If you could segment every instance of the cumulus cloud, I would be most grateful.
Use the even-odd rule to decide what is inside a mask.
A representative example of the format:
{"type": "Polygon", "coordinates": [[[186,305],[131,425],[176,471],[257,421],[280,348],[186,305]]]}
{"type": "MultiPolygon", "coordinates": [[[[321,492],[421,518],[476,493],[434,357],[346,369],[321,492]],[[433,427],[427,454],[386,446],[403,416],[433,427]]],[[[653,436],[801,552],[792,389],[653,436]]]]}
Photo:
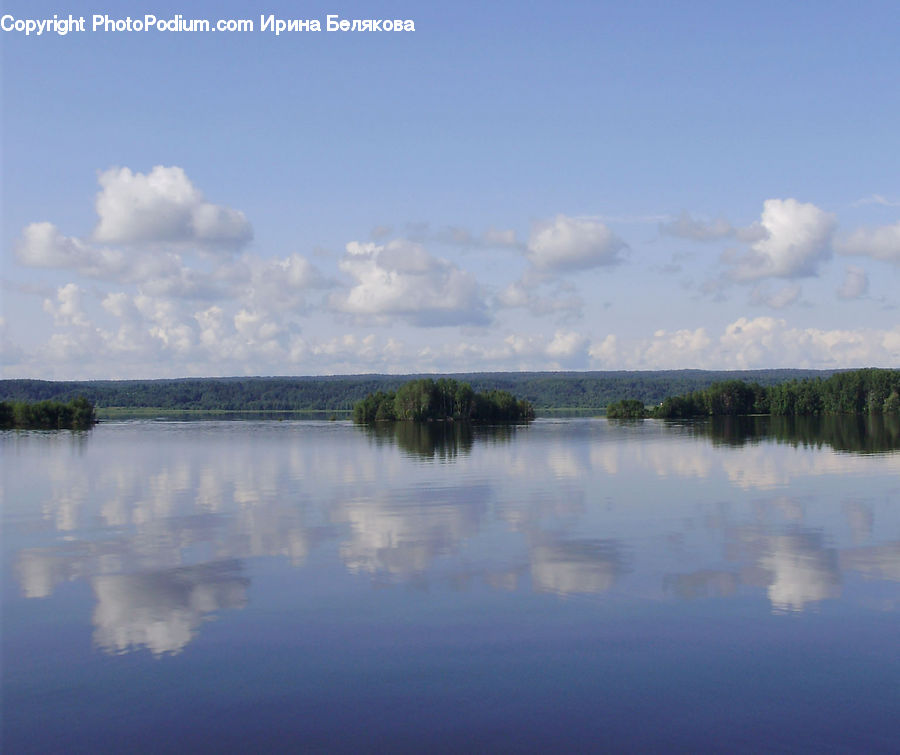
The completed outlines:
{"type": "Polygon", "coordinates": [[[892,225],[873,228],[860,228],[847,235],[840,236],[836,239],[835,248],[840,254],[849,255],[867,256],[876,259],[900,264],[900,221],[892,225]]]}
{"type": "Polygon", "coordinates": [[[705,354],[712,342],[705,328],[700,327],[694,330],[682,329],[671,332],[662,329],[655,331],[653,337],[642,349],[641,358],[649,364],[680,363],[685,354],[705,354]]]}
{"type": "Polygon", "coordinates": [[[96,198],[96,209],[99,219],[93,235],[95,240],[104,243],[124,244],[143,243],[175,243],[198,244],[210,247],[221,246],[231,248],[243,246],[252,238],[252,229],[244,214],[240,211],[207,202],[180,167],[155,166],[148,174],[133,172],[126,167],[112,168],[99,175],[101,189],[96,198]]]}
{"type": "Polygon", "coordinates": [[[515,332],[502,336],[502,340],[493,339],[488,343],[462,340],[427,346],[406,352],[402,362],[403,371],[458,371],[461,364],[473,365],[485,370],[525,370],[570,369],[585,368],[588,363],[589,338],[585,335],[572,330],[558,329],[552,334],[520,333],[515,332]]]}
{"type": "Polygon", "coordinates": [[[868,292],[869,280],[865,270],[856,266],[847,266],[843,283],[837,292],[839,297],[845,299],[852,299],[862,297],[868,292]]]}
{"type": "Polygon", "coordinates": [[[830,256],[830,240],[835,224],[834,217],[810,203],[801,203],[794,199],[770,199],[765,201],[759,225],[761,237],[752,243],[748,252],[744,254],[732,254],[724,259],[732,266],[731,275],[737,281],[751,281],[769,277],[792,278],[815,275],[819,264],[830,256]]]}
{"type": "Polygon", "coordinates": [[[385,245],[354,242],[347,244],[345,256],[338,265],[340,269],[355,281],[348,290],[331,296],[331,304],[336,310],[356,315],[403,319],[415,325],[426,326],[469,324],[485,324],[489,320],[483,293],[474,276],[449,262],[430,255],[422,245],[404,240],[394,240],[385,245]]]}
{"type": "Polygon", "coordinates": [[[55,325],[61,330],[52,334],[49,340],[34,352],[34,361],[43,369],[54,364],[83,364],[93,362],[106,351],[104,334],[92,323],[83,306],[83,291],[73,282],[57,288],[56,297],[44,299],[43,310],[52,317],[55,325]]]}
{"type": "Polygon", "coordinates": [[[695,329],[657,330],[652,337],[627,341],[612,334],[591,343],[587,350],[596,367],[624,369],[675,369],[689,367],[710,369],[756,369],[779,367],[822,368],[851,368],[865,365],[890,367],[900,361],[900,325],[887,329],[824,329],[791,327],[784,319],[763,316],[754,318],[741,317],[727,325],[718,335],[703,327],[695,329]]]}
{"type": "Polygon", "coordinates": [[[147,293],[180,297],[210,297],[219,295],[209,274],[186,266],[179,254],[162,251],[130,250],[127,255],[120,250],[94,246],[78,238],[63,235],[51,222],[38,222],[26,226],[16,247],[16,254],[21,263],[30,267],[51,268],[72,271],[86,277],[126,284],[138,283],[147,293]]]}
{"type": "Polygon", "coordinates": [[[32,267],[68,269],[77,271],[86,276],[104,278],[115,277],[127,270],[128,262],[120,251],[96,248],[79,239],[63,235],[55,225],[49,222],[36,222],[26,226],[16,247],[16,254],[22,264],[32,267]]]}
{"type": "Polygon", "coordinates": [[[754,319],[741,318],[727,326],[719,341],[722,357],[737,368],[766,367],[777,365],[812,367],[850,367],[865,364],[894,364],[900,354],[900,342],[895,343],[900,327],[892,331],[866,330],[827,330],[811,328],[790,328],[783,319],[759,317],[754,319]]]}
{"type": "Polygon", "coordinates": [[[585,362],[590,340],[583,334],[569,330],[557,330],[552,336],[511,334],[504,339],[504,345],[507,358],[512,358],[542,361],[551,360],[550,366],[557,368],[564,366],[573,368],[585,362]]]}
{"type": "Polygon", "coordinates": [[[51,299],[45,299],[43,305],[44,311],[51,315],[57,325],[70,325],[80,327],[87,327],[89,323],[82,306],[82,291],[75,283],[70,283],[58,288],[55,301],[51,299]]]}
{"type": "Polygon", "coordinates": [[[602,366],[612,366],[617,363],[618,347],[618,338],[613,334],[609,334],[601,340],[594,342],[589,346],[588,352],[591,359],[602,366]]]}
{"type": "Polygon", "coordinates": [[[69,270],[86,277],[126,285],[136,285],[142,294],[173,299],[215,300],[232,299],[257,309],[304,310],[308,291],[333,285],[303,256],[295,253],[283,258],[264,259],[251,254],[221,262],[210,269],[189,259],[192,251],[208,252],[217,248],[231,253],[251,238],[250,226],[241,212],[207,203],[180,168],[155,168],[147,175],[117,167],[100,175],[102,189],[96,202],[100,219],[92,239],[83,239],[65,235],[50,222],[32,223],[24,228],[15,251],[20,262],[26,266],[69,270]],[[115,242],[120,248],[104,246],[115,242]]]}
{"type": "Polygon", "coordinates": [[[283,258],[264,259],[253,255],[245,255],[234,264],[218,270],[217,277],[230,287],[232,296],[260,310],[289,310],[300,313],[307,308],[307,297],[311,291],[334,286],[305,256],[295,253],[283,258]]]}
{"type": "Polygon", "coordinates": [[[569,217],[559,214],[555,219],[534,225],[527,244],[527,257],[536,268],[543,271],[560,272],[615,265],[621,262],[620,252],[627,247],[606,225],[594,219],[569,217]]]}
{"type": "Polygon", "coordinates": [[[583,354],[588,345],[588,339],[581,334],[574,331],[557,331],[550,342],[546,345],[546,354],[550,357],[556,359],[568,359],[583,354]]]}

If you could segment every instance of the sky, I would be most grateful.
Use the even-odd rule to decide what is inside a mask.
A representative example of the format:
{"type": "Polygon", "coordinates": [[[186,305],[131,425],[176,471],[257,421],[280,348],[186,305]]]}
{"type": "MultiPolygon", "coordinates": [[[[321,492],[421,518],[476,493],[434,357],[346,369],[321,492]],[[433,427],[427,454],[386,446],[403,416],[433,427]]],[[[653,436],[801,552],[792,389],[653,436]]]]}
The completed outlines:
{"type": "Polygon", "coordinates": [[[319,20],[322,31],[272,33],[245,3],[62,5],[6,0],[2,44],[2,252],[0,259],[0,369],[3,377],[70,379],[546,370],[701,369],[900,367],[900,55],[896,2],[646,2],[342,3],[270,3],[263,16],[319,20]],[[253,32],[90,31],[93,13],[123,18],[250,19],[253,32]],[[411,20],[415,31],[327,32],[327,17],[411,20]],[[23,34],[14,22],[54,15],[86,16],[86,32],[23,34]]]}

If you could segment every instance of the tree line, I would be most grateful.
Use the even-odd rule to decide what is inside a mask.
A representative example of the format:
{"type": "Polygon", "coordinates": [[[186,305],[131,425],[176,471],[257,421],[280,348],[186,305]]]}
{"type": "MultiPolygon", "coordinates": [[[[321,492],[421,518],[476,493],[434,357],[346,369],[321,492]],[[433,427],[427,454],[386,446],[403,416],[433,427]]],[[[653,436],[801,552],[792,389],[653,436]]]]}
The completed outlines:
{"type": "Polygon", "coordinates": [[[529,421],[534,418],[534,407],[527,401],[518,399],[507,391],[495,390],[477,393],[470,384],[450,378],[422,378],[407,382],[395,391],[379,391],[369,394],[354,406],[353,418],[356,423],[365,424],[386,421],[410,420],[417,422],[454,420],[487,423],[494,422],[518,422],[529,421]]]}
{"type": "Polygon", "coordinates": [[[0,401],[0,429],[87,429],[93,426],[96,421],[94,406],[84,397],[79,397],[66,403],[49,400],[30,403],[22,401],[16,402],[0,401]]]}
{"type": "MultiPolygon", "coordinates": [[[[371,393],[396,391],[410,379],[437,378],[437,375],[359,375],[304,377],[199,378],[153,380],[79,381],[50,381],[27,379],[0,380],[0,400],[30,402],[48,400],[67,402],[82,395],[98,407],[147,408],[166,410],[241,411],[351,411],[356,403],[371,393]]],[[[446,377],[468,383],[476,393],[495,390],[506,391],[522,398],[538,409],[601,409],[626,396],[652,406],[668,397],[705,389],[717,381],[738,379],[770,386],[789,380],[826,376],[832,374],[808,370],[763,370],[734,372],[693,370],[659,371],[460,373],[446,377]]]]}
{"type": "Polygon", "coordinates": [[[737,380],[718,382],[705,389],[666,398],[658,405],[643,415],[661,418],[683,418],[703,416],[732,416],[762,414],[782,416],[805,416],[823,414],[891,413],[900,411],[900,370],[878,369],[869,368],[833,374],[829,377],[789,381],[769,386],[737,380]]]}

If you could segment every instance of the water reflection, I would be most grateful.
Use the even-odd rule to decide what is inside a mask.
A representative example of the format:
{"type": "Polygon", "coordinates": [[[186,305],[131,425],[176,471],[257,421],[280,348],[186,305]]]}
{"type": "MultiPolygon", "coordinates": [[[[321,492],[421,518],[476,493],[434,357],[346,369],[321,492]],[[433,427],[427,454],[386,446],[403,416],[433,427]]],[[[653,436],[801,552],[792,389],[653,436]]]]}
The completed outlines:
{"type": "Polygon", "coordinates": [[[809,605],[830,598],[837,598],[840,594],[842,580],[838,566],[837,552],[832,548],[825,547],[821,534],[808,532],[768,536],[765,541],[765,552],[760,561],[760,567],[769,573],[767,592],[774,611],[801,611],[809,605]]]}
{"type": "Polygon", "coordinates": [[[468,454],[472,448],[474,435],[472,426],[468,423],[438,422],[426,423],[401,422],[388,422],[359,427],[378,444],[395,444],[410,455],[428,459],[453,460],[461,454],[468,454]]]}
{"type": "Polygon", "coordinates": [[[536,590],[566,595],[584,593],[602,593],[611,589],[619,576],[627,571],[621,547],[615,540],[593,540],[581,539],[538,544],[531,549],[531,573],[533,586],[536,590]]]}
{"type": "Polygon", "coordinates": [[[456,551],[463,540],[476,534],[486,513],[490,487],[469,485],[443,490],[422,489],[403,496],[380,494],[376,500],[366,498],[338,504],[334,509],[334,520],[349,523],[350,535],[340,544],[340,555],[350,572],[384,573],[399,579],[410,579],[425,572],[435,557],[456,551]]]}
{"type": "Polygon", "coordinates": [[[296,580],[369,579],[373,584],[426,583],[465,590],[479,584],[495,590],[654,600],[764,599],[775,613],[807,611],[830,601],[855,601],[860,583],[879,588],[880,607],[896,610],[900,575],[899,455],[871,455],[890,431],[854,417],[843,430],[827,422],[775,427],[760,422],[680,426],[657,422],[617,425],[600,420],[546,421],[527,427],[474,428],[459,424],[398,424],[362,429],[343,423],[149,423],[100,425],[77,450],[57,436],[2,435],[4,536],[21,596],[51,601],[65,583],[79,581],[92,586],[94,642],[106,652],[121,653],[143,648],[158,656],[178,652],[199,635],[203,622],[225,610],[246,608],[260,559],[273,558],[296,569],[296,580]],[[839,439],[862,454],[833,453],[839,439]],[[876,432],[876,442],[859,436],[860,428],[876,432]]]}
{"type": "Polygon", "coordinates": [[[840,565],[845,570],[855,571],[871,579],[900,582],[900,541],[895,541],[876,546],[847,549],[839,554],[840,565]]]}
{"type": "Polygon", "coordinates": [[[178,653],[188,644],[203,621],[211,619],[216,611],[244,608],[249,580],[241,575],[242,565],[234,560],[139,574],[119,574],[95,577],[91,582],[97,602],[93,615],[95,645],[115,654],[145,647],[155,655],[178,653]]]}
{"type": "Polygon", "coordinates": [[[471,452],[477,435],[479,443],[511,441],[518,428],[513,425],[475,426],[467,422],[432,422],[424,423],[402,422],[384,422],[371,425],[357,426],[359,430],[365,433],[379,445],[395,445],[411,456],[429,459],[448,461],[471,452]]]}
{"type": "Polygon", "coordinates": [[[734,596],[741,582],[740,575],[732,572],[706,569],[687,574],[667,575],[664,579],[664,589],[668,592],[670,591],[682,600],[693,600],[701,598],[718,598],[734,596]]]}
{"type": "Polygon", "coordinates": [[[737,446],[773,439],[781,443],[819,448],[826,446],[838,451],[863,454],[886,453],[900,450],[900,413],[852,415],[830,415],[795,417],[773,416],[739,417],[715,417],[693,425],[697,432],[712,439],[713,443],[737,446]]]}

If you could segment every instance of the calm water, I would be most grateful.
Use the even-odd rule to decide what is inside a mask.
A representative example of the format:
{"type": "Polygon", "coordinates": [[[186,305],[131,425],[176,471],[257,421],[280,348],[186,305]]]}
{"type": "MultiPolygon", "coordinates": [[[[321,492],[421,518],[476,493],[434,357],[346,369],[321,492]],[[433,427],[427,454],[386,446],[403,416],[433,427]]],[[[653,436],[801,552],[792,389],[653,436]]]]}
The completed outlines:
{"type": "Polygon", "coordinates": [[[900,457],[897,428],[854,420],[806,424],[674,425],[570,419],[502,429],[359,428],[343,422],[209,421],[104,423],[90,432],[2,432],[2,713],[4,752],[215,750],[556,750],[896,751],[900,737],[900,457]]]}

